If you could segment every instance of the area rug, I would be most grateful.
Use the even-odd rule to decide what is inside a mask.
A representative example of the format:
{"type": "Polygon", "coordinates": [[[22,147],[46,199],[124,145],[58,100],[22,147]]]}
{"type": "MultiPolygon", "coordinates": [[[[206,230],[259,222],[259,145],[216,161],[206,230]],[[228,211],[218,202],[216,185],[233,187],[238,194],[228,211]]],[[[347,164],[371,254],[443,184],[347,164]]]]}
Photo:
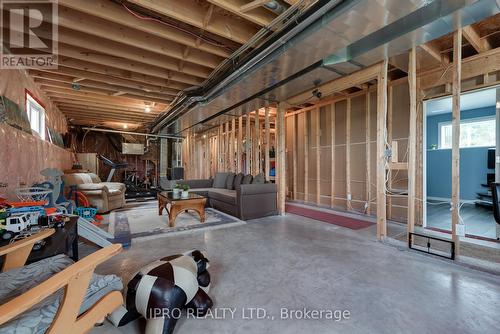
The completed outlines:
{"type": "Polygon", "coordinates": [[[356,230],[362,229],[370,226],[374,224],[373,222],[355,219],[348,217],[324,211],[320,210],[316,210],[312,208],[307,208],[303,206],[296,205],[287,203],[285,207],[286,212],[317,220],[351,229],[356,230]]]}
{"type": "Polygon", "coordinates": [[[156,201],[153,202],[139,203],[130,203],[124,208],[113,212],[105,216],[102,227],[115,237],[112,242],[116,243],[129,244],[131,240],[135,238],[165,235],[197,230],[202,229],[209,229],[225,227],[246,223],[234,217],[221,212],[212,208],[205,208],[205,214],[206,218],[204,223],[201,223],[197,212],[191,210],[187,212],[180,213],[175,220],[175,227],[169,227],[169,222],[168,213],[164,209],[162,217],[158,213],[158,205],[156,201]]]}

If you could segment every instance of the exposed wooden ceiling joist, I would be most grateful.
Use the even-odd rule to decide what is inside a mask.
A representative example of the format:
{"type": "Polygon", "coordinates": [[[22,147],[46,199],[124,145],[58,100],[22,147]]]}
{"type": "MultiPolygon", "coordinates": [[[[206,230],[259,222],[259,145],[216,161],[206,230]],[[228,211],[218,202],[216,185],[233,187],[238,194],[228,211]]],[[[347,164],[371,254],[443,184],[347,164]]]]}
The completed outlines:
{"type": "Polygon", "coordinates": [[[61,66],[59,66],[57,70],[48,70],[44,71],[38,70],[33,70],[29,71],[30,75],[43,78],[44,77],[57,79],[61,81],[67,82],[68,77],[79,78],[78,81],[73,80],[73,82],[79,82],[84,85],[88,85],[89,81],[102,83],[102,88],[117,91],[123,91],[123,87],[126,90],[133,89],[133,94],[148,93],[156,93],[174,96],[180,91],[170,88],[143,84],[138,82],[95,73],[61,66]]]}
{"type": "MultiPolygon", "coordinates": [[[[59,18],[58,22],[59,26],[78,31],[82,33],[88,34],[114,41],[118,41],[122,44],[135,48],[182,60],[192,64],[205,66],[212,69],[220,64],[224,58],[219,56],[204,52],[197,49],[192,51],[185,57],[182,51],[184,45],[135,29],[123,26],[86,14],[64,7],[59,12],[59,18]]],[[[65,43],[69,43],[64,41],[64,39],[59,39],[65,43]]],[[[82,47],[87,48],[85,45],[79,45],[82,47]]]]}
{"type": "Polygon", "coordinates": [[[440,52],[431,42],[430,42],[423,44],[419,47],[429,54],[433,58],[440,63],[447,65],[450,61],[448,57],[440,52]]]}
{"type": "Polygon", "coordinates": [[[59,88],[77,92],[86,92],[98,94],[100,95],[114,97],[121,96],[136,100],[143,101],[146,103],[150,102],[163,103],[172,100],[172,97],[153,95],[137,94],[130,91],[112,91],[107,89],[99,88],[92,87],[92,83],[89,83],[90,86],[80,86],[79,90],[74,90],[68,82],[35,78],[35,82],[40,85],[45,86],[41,88],[46,91],[50,91],[50,87],[59,88]]]}
{"type": "MultiPolygon", "coordinates": [[[[88,87],[103,90],[110,95],[120,92],[123,94],[131,94],[143,97],[144,100],[148,100],[148,97],[155,98],[171,98],[177,95],[173,92],[144,92],[146,91],[123,86],[107,84],[100,81],[95,81],[86,78],[77,82],[82,87],[88,87]]],[[[34,70],[30,70],[29,73],[37,81],[41,80],[50,81],[55,85],[58,84],[58,85],[71,88],[73,83],[75,84],[73,76],[69,76],[61,72],[48,72],[34,70]]]]}
{"type": "Polygon", "coordinates": [[[94,63],[129,71],[140,73],[165,79],[166,78],[180,82],[193,85],[199,85],[203,80],[203,79],[188,75],[164,69],[156,66],[152,66],[144,63],[117,57],[96,53],[89,50],[73,47],[75,46],[66,46],[60,43],[59,50],[59,55],[73,58],[88,62],[94,63]]]}
{"type": "Polygon", "coordinates": [[[241,6],[246,3],[244,0],[206,0],[209,2],[234,14],[239,16],[260,26],[265,26],[272,22],[276,17],[276,15],[267,10],[260,8],[255,9],[251,13],[245,12],[240,11],[241,6]]]}
{"type": "Polygon", "coordinates": [[[153,119],[158,115],[155,113],[148,113],[140,114],[128,112],[118,111],[114,111],[108,112],[104,116],[101,111],[95,110],[84,110],[77,108],[64,107],[60,109],[66,114],[69,114],[76,117],[81,116],[98,116],[121,117],[125,117],[129,119],[144,120],[153,119]]]}
{"type": "MultiPolygon", "coordinates": [[[[99,103],[105,105],[110,105],[134,107],[143,112],[146,106],[147,101],[134,99],[126,96],[107,96],[93,93],[93,92],[78,91],[74,91],[62,88],[50,86],[43,86],[42,88],[49,97],[59,99],[59,98],[93,102],[99,103]]],[[[166,100],[162,100],[158,99],[157,101],[149,101],[151,102],[155,102],[167,105],[170,101],[166,100]]]]}
{"type": "Polygon", "coordinates": [[[202,6],[194,0],[185,0],[181,1],[175,0],[129,0],[129,2],[150,10],[154,12],[177,20],[188,24],[195,27],[203,29],[219,36],[223,37],[241,44],[245,44],[259,30],[253,24],[238,20],[232,17],[214,14],[214,17],[206,27],[203,26],[203,21],[206,16],[208,9],[202,6]]]}
{"type": "Polygon", "coordinates": [[[232,53],[230,50],[204,42],[197,44],[197,37],[174,27],[170,27],[164,24],[150,20],[142,20],[131,15],[121,5],[105,0],[58,0],[59,5],[70,8],[113,22],[129,27],[169,40],[191,47],[196,47],[201,50],[226,58],[232,53]]]}
{"type": "Polygon", "coordinates": [[[64,53],[64,49],[68,47],[79,47],[103,56],[108,55],[113,58],[126,59],[176,72],[181,72],[185,75],[193,76],[201,78],[206,78],[211,73],[211,69],[203,66],[187,63],[184,67],[182,71],[179,69],[177,60],[167,56],[163,56],[159,54],[146,51],[116,42],[73,31],[74,32],[61,28],[59,32],[59,41],[61,44],[60,48],[64,53]]]}
{"type": "Polygon", "coordinates": [[[245,4],[240,7],[240,11],[244,13],[255,9],[259,8],[268,2],[270,1],[268,0],[254,0],[250,2],[245,4]]]}
{"type": "Polygon", "coordinates": [[[471,44],[478,53],[481,53],[489,50],[492,48],[490,44],[487,39],[488,38],[481,38],[478,32],[473,26],[469,25],[470,26],[463,27],[462,30],[463,35],[467,41],[471,44]]]}

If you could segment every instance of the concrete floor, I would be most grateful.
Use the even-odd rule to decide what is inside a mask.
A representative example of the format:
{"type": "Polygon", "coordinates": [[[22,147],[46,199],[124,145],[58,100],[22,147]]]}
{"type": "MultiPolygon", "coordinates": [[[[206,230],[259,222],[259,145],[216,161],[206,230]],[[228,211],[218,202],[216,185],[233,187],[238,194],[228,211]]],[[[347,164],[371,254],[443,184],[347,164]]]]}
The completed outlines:
{"type": "MultiPolygon", "coordinates": [[[[500,326],[500,276],[472,270],[447,261],[380,243],[375,240],[375,226],[358,232],[292,215],[250,221],[245,225],[216,230],[200,231],[185,235],[152,239],[135,239],[131,247],[98,268],[99,273],[119,273],[126,282],[136,270],[155,259],[194,248],[208,250],[211,262],[212,289],[210,293],[214,300],[215,308],[229,307],[237,309],[234,319],[182,319],[178,322],[175,333],[396,333],[498,333],[500,326]],[[330,320],[280,320],[280,308],[299,309],[305,308],[312,310],[348,310],[351,318],[337,322],[330,320]],[[255,320],[241,319],[241,309],[249,307],[262,307],[275,319],[255,320]]],[[[142,333],[143,322],[137,321],[117,330],[108,323],[93,330],[92,334],[142,333]]],[[[389,235],[397,233],[396,229],[389,229],[389,235]]]]}
{"type": "MultiPolygon", "coordinates": [[[[464,222],[467,234],[496,240],[496,223],[493,215],[493,211],[482,207],[478,207],[473,204],[466,204],[461,208],[460,213],[464,222]]],[[[451,231],[451,213],[449,204],[436,204],[431,201],[427,206],[427,227],[437,228],[443,230],[451,231]]]]}

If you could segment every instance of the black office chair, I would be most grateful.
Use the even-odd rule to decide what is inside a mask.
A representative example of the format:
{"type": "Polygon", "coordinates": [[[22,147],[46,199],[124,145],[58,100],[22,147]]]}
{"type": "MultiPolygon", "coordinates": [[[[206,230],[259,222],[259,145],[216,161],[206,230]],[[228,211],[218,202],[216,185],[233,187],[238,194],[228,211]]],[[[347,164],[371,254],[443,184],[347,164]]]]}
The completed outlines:
{"type": "Polygon", "coordinates": [[[500,240],[500,183],[496,183],[492,182],[491,185],[492,196],[493,206],[493,211],[495,220],[497,223],[496,232],[496,236],[497,240],[500,240]]]}

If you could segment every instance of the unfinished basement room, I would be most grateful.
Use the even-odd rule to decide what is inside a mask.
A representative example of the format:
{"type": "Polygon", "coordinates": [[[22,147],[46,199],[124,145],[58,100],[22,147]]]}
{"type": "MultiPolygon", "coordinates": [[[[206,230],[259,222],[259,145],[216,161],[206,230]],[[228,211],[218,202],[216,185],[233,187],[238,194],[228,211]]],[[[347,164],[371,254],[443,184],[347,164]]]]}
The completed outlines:
{"type": "Polygon", "coordinates": [[[226,333],[230,334],[433,333],[500,334],[500,0],[0,0],[0,334],[157,334],[226,333]]]}

